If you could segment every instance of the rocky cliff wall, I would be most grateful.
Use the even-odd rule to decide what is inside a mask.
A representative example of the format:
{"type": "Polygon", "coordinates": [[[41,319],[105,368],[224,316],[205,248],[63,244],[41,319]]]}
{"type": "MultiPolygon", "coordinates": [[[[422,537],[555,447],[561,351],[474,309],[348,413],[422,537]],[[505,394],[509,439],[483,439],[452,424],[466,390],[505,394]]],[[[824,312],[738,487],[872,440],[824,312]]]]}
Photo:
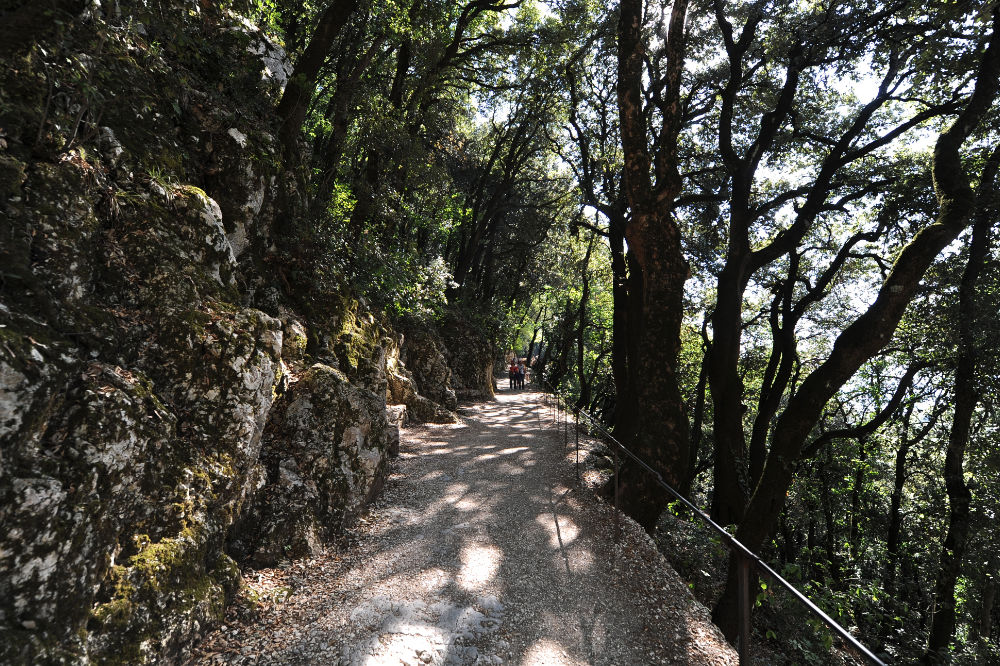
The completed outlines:
{"type": "Polygon", "coordinates": [[[442,318],[437,327],[445,352],[445,360],[452,371],[451,382],[458,398],[465,400],[492,400],[495,394],[494,375],[494,363],[500,355],[484,326],[477,325],[475,321],[457,311],[448,311],[442,318]]]}
{"type": "MultiPolygon", "coordinates": [[[[347,291],[328,285],[289,283],[272,238],[276,220],[294,219],[304,207],[298,177],[281,163],[269,114],[289,70],[279,47],[236,15],[187,4],[121,2],[54,17],[26,11],[26,30],[38,30],[0,63],[0,525],[0,663],[175,663],[204,629],[218,621],[241,581],[235,557],[263,564],[309,552],[356,513],[380,486],[397,426],[385,417],[390,384],[386,361],[395,335],[347,291]]],[[[15,3],[7,19],[29,5],[15,3]]]]}

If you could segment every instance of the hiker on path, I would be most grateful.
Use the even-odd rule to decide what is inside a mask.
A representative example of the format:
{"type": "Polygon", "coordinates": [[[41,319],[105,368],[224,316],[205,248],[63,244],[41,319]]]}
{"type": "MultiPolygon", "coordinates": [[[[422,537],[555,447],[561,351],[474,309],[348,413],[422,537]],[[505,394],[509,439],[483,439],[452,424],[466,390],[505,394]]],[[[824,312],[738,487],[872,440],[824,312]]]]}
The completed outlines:
{"type": "Polygon", "coordinates": [[[516,386],[517,378],[517,369],[516,360],[512,358],[509,370],[509,388],[513,390],[516,386]]]}
{"type": "Polygon", "coordinates": [[[524,389],[527,373],[527,369],[525,365],[523,358],[519,363],[518,368],[518,376],[519,388],[524,389]]]}

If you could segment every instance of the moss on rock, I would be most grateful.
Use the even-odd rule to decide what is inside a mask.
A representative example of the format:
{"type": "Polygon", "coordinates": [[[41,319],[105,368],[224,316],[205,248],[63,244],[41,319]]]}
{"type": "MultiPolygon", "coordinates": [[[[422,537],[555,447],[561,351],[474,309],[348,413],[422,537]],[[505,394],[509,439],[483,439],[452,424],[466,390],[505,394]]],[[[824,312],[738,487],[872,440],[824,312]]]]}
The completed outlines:
{"type": "Polygon", "coordinates": [[[14,197],[20,194],[22,184],[26,178],[25,170],[26,164],[9,155],[0,154],[0,197],[14,197]]]}
{"type": "MultiPolygon", "coordinates": [[[[280,293],[284,284],[269,274],[266,238],[276,214],[299,220],[302,189],[293,171],[284,171],[269,131],[273,84],[261,81],[262,36],[214,5],[193,13],[185,3],[127,3],[119,19],[96,5],[66,25],[0,73],[0,104],[4,109],[5,146],[0,153],[0,260],[5,272],[0,310],[0,572],[0,663],[177,663],[205,627],[219,621],[240,580],[238,566],[223,552],[227,532],[241,514],[294,523],[307,549],[311,538],[351,517],[382,482],[386,442],[383,328],[333,275],[305,295],[290,318],[310,324],[299,331],[252,307],[262,293],[280,293]],[[280,390],[283,348],[300,371],[313,353],[328,364],[311,369],[288,393],[280,390]],[[79,95],[96,89],[104,96],[101,119],[87,113],[79,95]],[[280,480],[298,474],[310,492],[297,496],[280,480]],[[265,423],[273,416],[263,457],[265,423]],[[46,100],[50,84],[59,99],[46,100]]],[[[273,315],[289,303],[281,296],[266,300],[273,315]]]]}

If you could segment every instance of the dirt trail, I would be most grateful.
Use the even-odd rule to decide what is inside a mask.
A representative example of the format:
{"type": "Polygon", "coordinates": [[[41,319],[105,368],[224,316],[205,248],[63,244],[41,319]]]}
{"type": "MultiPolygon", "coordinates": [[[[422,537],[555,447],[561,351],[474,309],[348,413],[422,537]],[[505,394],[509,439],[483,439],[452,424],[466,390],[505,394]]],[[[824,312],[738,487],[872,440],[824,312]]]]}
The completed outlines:
{"type": "Polygon", "coordinates": [[[612,511],[585,488],[577,488],[570,458],[534,391],[503,392],[495,402],[462,408],[462,424],[421,426],[407,429],[385,493],[353,535],[353,544],[330,549],[323,556],[276,571],[251,572],[248,576],[250,587],[265,596],[290,587],[295,591],[254,618],[233,620],[202,643],[193,664],[338,664],[354,666],[381,664],[533,664],[737,664],[737,657],[643,531],[631,521],[624,521],[621,544],[614,545],[612,511]]]}

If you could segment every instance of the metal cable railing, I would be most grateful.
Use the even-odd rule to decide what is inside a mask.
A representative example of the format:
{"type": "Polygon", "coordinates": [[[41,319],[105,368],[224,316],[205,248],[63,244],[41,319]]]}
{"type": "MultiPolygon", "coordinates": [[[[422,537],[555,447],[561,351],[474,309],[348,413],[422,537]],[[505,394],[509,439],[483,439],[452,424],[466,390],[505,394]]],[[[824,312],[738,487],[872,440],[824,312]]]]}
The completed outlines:
{"type": "Polygon", "coordinates": [[[884,662],[880,659],[831,617],[759,557],[684,496],[664,481],[657,471],[618,441],[595,417],[585,410],[574,406],[546,381],[542,378],[541,383],[554,399],[552,406],[552,419],[563,432],[565,447],[569,442],[569,413],[573,412],[576,453],[576,474],[578,483],[580,479],[579,435],[581,415],[589,424],[589,430],[598,432],[604,442],[612,446],[614,457],[614,495],[615,537],[616,544],[620,537],[619,476],[620,466],[620,454],[626,457],[651,476],[659,485],[717,533],[730,551],[737,555],[739,590],[739,654],[741,666],[748,666],[750,662],[750,627],[752,600],[750,593],[750,566],[754,567],[762,574],[791,594],[796,600],[873,665],[886,666],[884,662]]]}

